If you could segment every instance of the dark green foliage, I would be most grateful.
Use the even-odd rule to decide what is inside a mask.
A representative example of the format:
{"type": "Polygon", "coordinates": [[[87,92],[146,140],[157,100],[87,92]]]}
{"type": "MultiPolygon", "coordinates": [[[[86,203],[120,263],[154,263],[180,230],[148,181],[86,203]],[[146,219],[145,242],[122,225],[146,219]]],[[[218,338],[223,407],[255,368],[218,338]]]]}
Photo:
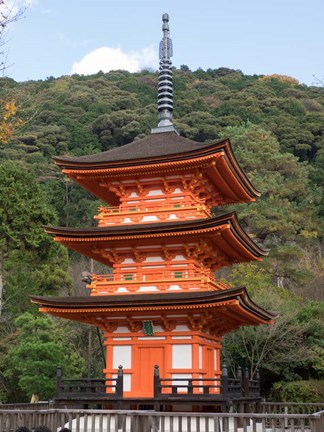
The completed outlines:
{"type": "Polygon", "coordinates": [[[62,340],[57,337],[56,331],[53,321],[48,317],[40,315],[35,316],[29,313],[25,313],[16,319],[17,333],[17,338],[16,343],[11,346],[6,355],[7,367],[4,375],[8,382],[12,383],[17,378],[17,384],[26,399],[24,400],[30,400],[31,394],[37,394],[41,399],[46,400],[53,399],[55,394],[56,376],[56,370],[58,365],[62,366],[69,376],[80,376],[84,367],[81,357],[75,355],[71,349],[67,350],[64,345],[62,340]]]}
{"type": "MultiPolygon", "coordinates": [[[[6,79],[0,80],[0,93],[12,95],[24,109],[24,117],[28,120],[18,137],[2,151],[3,157],[16,155],[33,163],[40,163],[41,159],[27,155],[41,153],[47,161],[50,156],[66,153],[80,155],[104,150],[127,143],[137,137],[148,133],[151,127],[157,126],[155,102],[157,94],[157,74],[146,71],[134,75],[124,71],[114,71],[107,74],[99,73],[93,76],[67,76],[56,79],[18,84],[6,79]]],[[[281,149],[292,153],[302,160],[313,163],[323,143],[324,89],[317,87],[308,87],[299,85],[292,78],[279,76],[265,77],[244,75],[241,71],[225,68],[191,71],[185,65],[178,70],[174,69],[175,107],[175,124],[184,135],[197,140],[216,139],[224,126],[238,126],[243,122],[250,121],[273,133],[277,137],[281,149]]]]}
{"type": "Polygon", "coordinates": [[[17,162],[5,161],[0,164],[0,236],[1,246],[5,254],[16,248],[23,248],[28,251],[38,251],[41,255],[46,254],[51,245],[49,238],[42,229],[42,225],[55,222],[55,216],[52,210],[47,206],[39,184],[31,170],[27,165],[17,162]]]}
{"type": "Polygon", "coordinates": [[[278,402],[285,402],[308,403],[322,403],[324,399],[324,381],[318,381],[311,380],[307,381],[283,382],[278,382],[274,384],[273,389],[270,396],[271,400],[278,402]]]}
{"type": "MultiPolygon", "coordinates": [[[[268,397],[273,384],[278,381],[290,382],[294,390],[294,381],[312,379],[323,380],[324,376],[324,306],[323,302],[305,302],[300,297],[274,285],[271,281],[271,276],[267,271],[254,264],[235,266],[229,280],[234,286],[246,285],[253,300],[259,305],[268,310],[274,311],[280,315],[272,325],[264,325],[256,327],[242,327],[226,335],[223,340],[223,360],[234,373],[238,365],[248,368],[251,376],[259,369],[261,373],[263,394],[268,397]]],[[[287,398],[282,401],[298,401],[287,391],[287,398]]],[[[276,391],[274,387],[274,394],[277,398],[277,391],[283,384],[282,382],[276,391]]],[[[314,380],[312,387],[317,385],[314,380]]],[[[311,388],[306,385],[307,391],[311,388]]],[[[312,402],[308,398],[307,402],[312,402]]]]}

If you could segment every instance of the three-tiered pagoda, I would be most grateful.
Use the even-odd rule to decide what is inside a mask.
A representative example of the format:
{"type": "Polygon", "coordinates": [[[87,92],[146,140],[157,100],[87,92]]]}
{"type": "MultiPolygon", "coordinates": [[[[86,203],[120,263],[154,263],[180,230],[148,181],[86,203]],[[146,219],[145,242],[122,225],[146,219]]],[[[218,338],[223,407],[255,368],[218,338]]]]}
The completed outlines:
{"type": "MultiPolygon", "coordinates": [[[[262,260],[266,253],[242,229],[234,212],[214,217],[210,208],[236,203],[253,202],[260,195],[250,182],[236,161],[228,139],[211,144],[196,142],[180,136],[172,125],[173,103],[172,70],[171,66],[172,44],[169,35],[168,14],[163,14],[163,39],[160,44],[160,65],[158,95],[158,125],[147,137],[99,154],[79,157],[55,157],[54,161],[68,177],[108,205],[99,208],[98,227],[81,229],[61,227],[46,227],[46,231],[58,242],[77,252],[111,267],[113,272],[105,275],[91,274],[88,297],[32,297],[32,301],[40,306],[40,311],[59,317],[90,324],[103,330],[106,353],[105,378],[110,379],[117,374],[119,365],[123,365],[124,379],[124,398],[153,398],[153,367],[158,364],[161,376],[172,379],[192,379],[221,378],[220,356],[222,336],[243,325],[257,325],[272,322],[275,316],[252,302],[245,288],[231,288],[214,277],[216,270],[237,263],[262,260]]],[[[199,387],[192,392],[201,392],[199,387]]]]}

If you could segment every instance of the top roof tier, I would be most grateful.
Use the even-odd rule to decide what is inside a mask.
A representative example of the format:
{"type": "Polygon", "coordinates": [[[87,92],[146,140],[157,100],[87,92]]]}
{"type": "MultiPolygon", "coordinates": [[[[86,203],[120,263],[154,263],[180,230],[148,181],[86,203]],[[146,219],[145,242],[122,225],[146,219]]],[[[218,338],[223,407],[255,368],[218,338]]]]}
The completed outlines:
{"type": "Polygon", "coordinates": [[[96,154],[78,157],[55,157],[54,162],[75,182],[104,201],[112,205],[118,204],[119,198],[107,190],[102,183],[103,178],[109,180],[134,177],[145,177],[158,174],[164,176],[177,173],[181,175],[198,170],[206,175],[209,180],[226,199],[226,203],[253,202],[261,194],[251,183],[244,172],[240,167],[233,153],[229,139],[210,143],[200,143],[180,136],[175,132],[163,132],[159,133],[153,133],[142,139],[136,140],[126,145],[96,154]]]}

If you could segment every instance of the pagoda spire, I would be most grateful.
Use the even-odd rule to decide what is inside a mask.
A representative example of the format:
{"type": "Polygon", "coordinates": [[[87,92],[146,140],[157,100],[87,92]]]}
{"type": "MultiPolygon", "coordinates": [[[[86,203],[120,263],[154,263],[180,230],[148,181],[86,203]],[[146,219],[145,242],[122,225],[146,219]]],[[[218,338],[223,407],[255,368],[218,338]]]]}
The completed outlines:
{"type": "Polygon", "coordinates": [[[170,37],[169,24],[169,15],[165,12],[162,16],[163,25],[162,26],[163,36],[159,46],[159,57],[160,61],[159,72],[158,97],[157,103],[158,111],[158,127],[151,130],[152,133],[176,131],[172,123],[173,113],[173,89],[172,66],[171,58],[173,55],[172,41],[170,37]]]}

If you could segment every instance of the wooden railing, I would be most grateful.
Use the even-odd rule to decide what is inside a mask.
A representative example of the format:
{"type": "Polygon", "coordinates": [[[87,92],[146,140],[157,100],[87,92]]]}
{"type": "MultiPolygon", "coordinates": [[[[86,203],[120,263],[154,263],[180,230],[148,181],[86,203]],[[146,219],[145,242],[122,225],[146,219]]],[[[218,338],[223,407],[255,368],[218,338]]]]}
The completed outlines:
{"type": "Polygon", "coordinates": [[[286,402],[261,402],[261,412],[271,414],[312,414],[324,410],[324,403],[308,403],[286,402]]]}
{"type": "Polygon", "coordinates": [[[129,204],[125,204],[118,206],[112,207],[108,207],[100,206],[98,209],[99,214],[94,216],[94,219],[103,219],[111,215],[115,215],[119,214],[123,215],[128,214],[132,214],[135,212],[148,213],[153,211],[158,212],[164,211],[171,212],[182,210],[195,210],[199,212],[205,212],[209,217],[211,213],[209,208],[204,204],[196,203],[191,200],[174,200],[167,202],[161,200],[161,198],[157,198],[151,201],[147,201],[140,203],[129,204]]]}
{"type": "Polygon", "coordinates": [[[57,368],[56,400],[82,400],[86,401],[95,400],[107,400],[112,399],[117,400],[123,398],[123,375],[122,366],[119,365],[117,377],[108,379],[107,378],[97,379],[62,379],[62,371],[60,367],[57,368]]]}
{"type": "Polygon", "coordinates": [[[190,398],[201,401],[209,399],[217,400],[227,402],[235,400],[258,401],[261,399],[260,392],[260,377],[258,371],[251,380],[247,369],[242,370],[241,368],[237,368],[236,374],[236,378],[229,378],[226,365],[223,365],[221,378],[166,378],[161,378],[157,364],[154,371],[154,399],[161,400],[179,399],[184,400],[190,398]]]}
{"type": "Polygon", "coordinates": [[[180,398],[188,396],[194,396],[195,399],[202,397],[205,398],[206,396],[213,397],[220,395],[221,385],[221,380],[217,378],[214,379],[210,378],[169,378],[160,378],[158,383],[155,389],[155,394],[157,399],[161,399],[164,397],[169,399],[170,395],[173,397],[176,396],[180,396],[180,398]]]}
{"type": "Polygon", "coordinates": [[[148,411],[121,411],[99,410],[79,410],[55,409],[39,411],[16,411],[4,410],[0,409],[0,432],[14,432],[19,426],[25,426],[32,430],[40,425],[47,426],[53,432],[59,430],[64,427],[68,427],[73,432],[108,432],[190,432],[268,432],[272,431],[279,432],[324,432],[324,411],[311,414],[268,414],[246,413],[242,414],[234,413],[164,413],[148,411]]]}
{"type": "Polygon", "coordinates": [[[40,401],[42,402],[28,403],[10,403],[2,404],[0,401],[0,409],[3,408],[7,410],[46,410],[55,408],[55,402],[53,401],[40,401]]]}
{"type": "Polygon", "coordinates": [[[89,281],[88,288],[92,289],[92,294],[101,293],[105,291],[112,294],[116,292],[120,287],[121,283],[124,284],[129,292],[137,292],[141,287],[154,284],[158,289],[163,290],[167,289],[169,285],[175,284],[179,284],[182,289],[190,289],[192,286],[215,290],[222,290],[227,289],[230,287],[220,281],[216,281],[214,275],[211,271],[200,271],[188,269],[179,269],[179,270],[151,272],[147,272],[140,274],[131,271],[120,274],[105,274],[101,275],[93,274],[86,274],[84,280],[89,281]]]}
{"type": "Polygon", "coordinates": [[[150,272],[145,271],[144,273],[139,274],[131,270],[118,274],[112,274],[114,273],[100,275],[94,274],[88,276],[97,284],[102,284],[112,282],[148,282],[166,280],[179,281],[190,279],[206,279],[213,282],[216,280],[212,271],[206,270],[200,270],[182,269],[180,268],[176,270],[170,270],[150,272]]]}
{"type": "MultiPolygon", "coordinates": [[[[228,403],[235,400],[256,401],[260,401],[260,378],[258,372],[251,380],[246,369],[243,374],[241,368],[236,369],[237,378],[228,378],[227,366],[223,365],[221,378],[161,378],[157,364],[154,369],[154,396],[150,399],[153,401],[183,400],[194,399],[201,402],[213,400],[228,403]]],[[[63,379],[61,367],[57,368],[57,382],[56,401],[69,400],[89,402],[94,401],[127,401],[123,394],[123,367],[119,366],[117,377],[108,379],[104,378],[98,379],[63,379]]]]}

